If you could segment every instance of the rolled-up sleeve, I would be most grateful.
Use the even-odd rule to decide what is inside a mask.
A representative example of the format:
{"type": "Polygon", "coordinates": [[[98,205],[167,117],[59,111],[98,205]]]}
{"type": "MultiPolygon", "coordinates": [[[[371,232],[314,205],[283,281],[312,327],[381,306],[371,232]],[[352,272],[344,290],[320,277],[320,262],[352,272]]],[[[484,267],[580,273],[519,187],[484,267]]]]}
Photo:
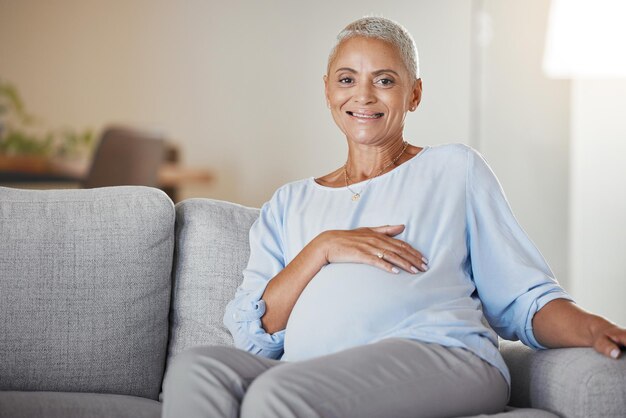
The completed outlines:
{"type": "Polygon", "coordinates": [[[532,321],[534,314],[549,302],[555,299],[573,300],[560,286],[542,255],[521,227],[514,216],[500,184],[495,175],[481,155],[472,149],[468,149],[466,188],[467,239],[470,253],[471,271],[485,315],[490,324],[501,337],[512,340],[520,340],[525,344],[534,348],[545,348],[536,339],[533,332],[532,321]]]}
{"type": "Polygon", "coordinates": [[[226,308],[223,322],[233,336],[236,347],[264,357],[278,359],[282,356],[283,352],[285,330],[278,331],[272,334],[266,332],[262,327],[261,318],[265,312],[265,301],[261,298],[270,280],[284,268],[284,260],[281,242],[279,223],[275,217],[271,202],[267,202],[261,209],[260,215],[251,228],[250,233],[250,256],[248,264],[243,273],[243,281],[236,291],[234,299],[229,302],[226,308]]]}

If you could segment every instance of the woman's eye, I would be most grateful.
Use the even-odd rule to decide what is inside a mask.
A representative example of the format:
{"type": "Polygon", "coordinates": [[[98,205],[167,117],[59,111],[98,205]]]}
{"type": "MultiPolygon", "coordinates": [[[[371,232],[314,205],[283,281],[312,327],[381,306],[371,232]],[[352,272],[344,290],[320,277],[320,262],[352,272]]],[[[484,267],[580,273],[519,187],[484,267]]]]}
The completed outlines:
{"type": "Polygon", "coordinates": [[[352,79],[348,77],[344,77],[339,80],[339,83],[344,84],[350,84],[354,81],[352,79]]]}
{"type": "Polygon", "coordinates": [[[385,86],[390,86],[395,82],[391,79],[386,78],[378,80],[377,79],[377,83],[382,85],[385,86]]]}

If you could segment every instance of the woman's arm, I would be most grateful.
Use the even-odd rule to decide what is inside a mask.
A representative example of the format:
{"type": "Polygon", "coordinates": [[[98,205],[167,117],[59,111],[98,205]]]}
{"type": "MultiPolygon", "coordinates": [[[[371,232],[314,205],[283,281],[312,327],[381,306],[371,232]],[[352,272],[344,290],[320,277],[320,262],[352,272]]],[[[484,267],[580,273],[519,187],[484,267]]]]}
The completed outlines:
{"type": "Polygon", "coordinates": [[[265,312],[261,319],[262,326],[268,334],[285,329],[290,314],[301,293],[309,282],[325,264],[340,262],[351,262],[369,264],[392,273],[399,273],[398,266],[410,273],[427,270],[427,261],[419,252],[403,241],[391,238],[405,230],[403,225],[361,228],[353,230],[323,232],[314,239],[282,270],[269,282],[262,296],[265,303],[265,312]]]}
{"type": "Polygon", "coordinates": [[[620,348],[626,347],[626,329],[621,328],[602,317],[587,312],[568,300],[557,299],[548,303],[534,315],[532,323],[535,337],[539,343],[549,348],[572,347],[592,347],[597,351],[609,357],[616,358],[620,357],[620,348]]]}
{"type": "Polygon", "coordinates": [[[301,293],[309,282],[321,268],[324,264],[321,254],[312,241],[282,270],[273,278],[269,282],[261,298],[265,301],[265,312],[261,319],[261,323],[263,328],[266,332],[271,334],[284,329],[292,309],[301,293]]]}

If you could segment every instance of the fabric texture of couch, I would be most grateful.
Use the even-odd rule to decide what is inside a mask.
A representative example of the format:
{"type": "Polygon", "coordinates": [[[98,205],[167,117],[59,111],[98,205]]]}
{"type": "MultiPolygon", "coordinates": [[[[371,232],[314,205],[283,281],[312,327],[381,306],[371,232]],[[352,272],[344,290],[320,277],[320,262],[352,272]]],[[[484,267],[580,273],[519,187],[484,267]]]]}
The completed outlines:
{"type": "MultiPolygon", "coordinates": [[[[86,190],[35,191],[0,188],[0,417],[158,417],[160,413],[159,393],[168,360],[186,348],[204,344],[233,345],[232,338],[221,322],[225,306],[235,293],[248,257],[248,230],[258,215],[259,210],[208,199],[189,199],[175,206],[163,192],[152,188],[129,186],[86,190]]],[[[626,405],[626,358],[614,361],[585,348],[533,351],[516,342],[502,342],[501,351],[511,371],[513,384],[509,412],[496,415],[511,418],[536,417],[625,417],[626,405]]]]}

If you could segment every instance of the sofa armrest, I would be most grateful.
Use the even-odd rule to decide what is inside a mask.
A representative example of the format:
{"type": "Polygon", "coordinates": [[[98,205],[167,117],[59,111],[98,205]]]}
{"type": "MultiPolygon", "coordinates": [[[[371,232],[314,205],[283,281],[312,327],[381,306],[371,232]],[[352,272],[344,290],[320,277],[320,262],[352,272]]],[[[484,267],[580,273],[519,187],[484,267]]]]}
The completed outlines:
{"type": "Polygon", "coordinates": [[[518,342],[501,341],[500,350],[510,370],[512,378],[512,386],[510,404],[515,407],[544,409],[565,417],[623,417],[626,410],[626,356],[622,356],[618,361],[603,356],[590,348],[577,348],[555,349],[535,351],[518,342]]]}

